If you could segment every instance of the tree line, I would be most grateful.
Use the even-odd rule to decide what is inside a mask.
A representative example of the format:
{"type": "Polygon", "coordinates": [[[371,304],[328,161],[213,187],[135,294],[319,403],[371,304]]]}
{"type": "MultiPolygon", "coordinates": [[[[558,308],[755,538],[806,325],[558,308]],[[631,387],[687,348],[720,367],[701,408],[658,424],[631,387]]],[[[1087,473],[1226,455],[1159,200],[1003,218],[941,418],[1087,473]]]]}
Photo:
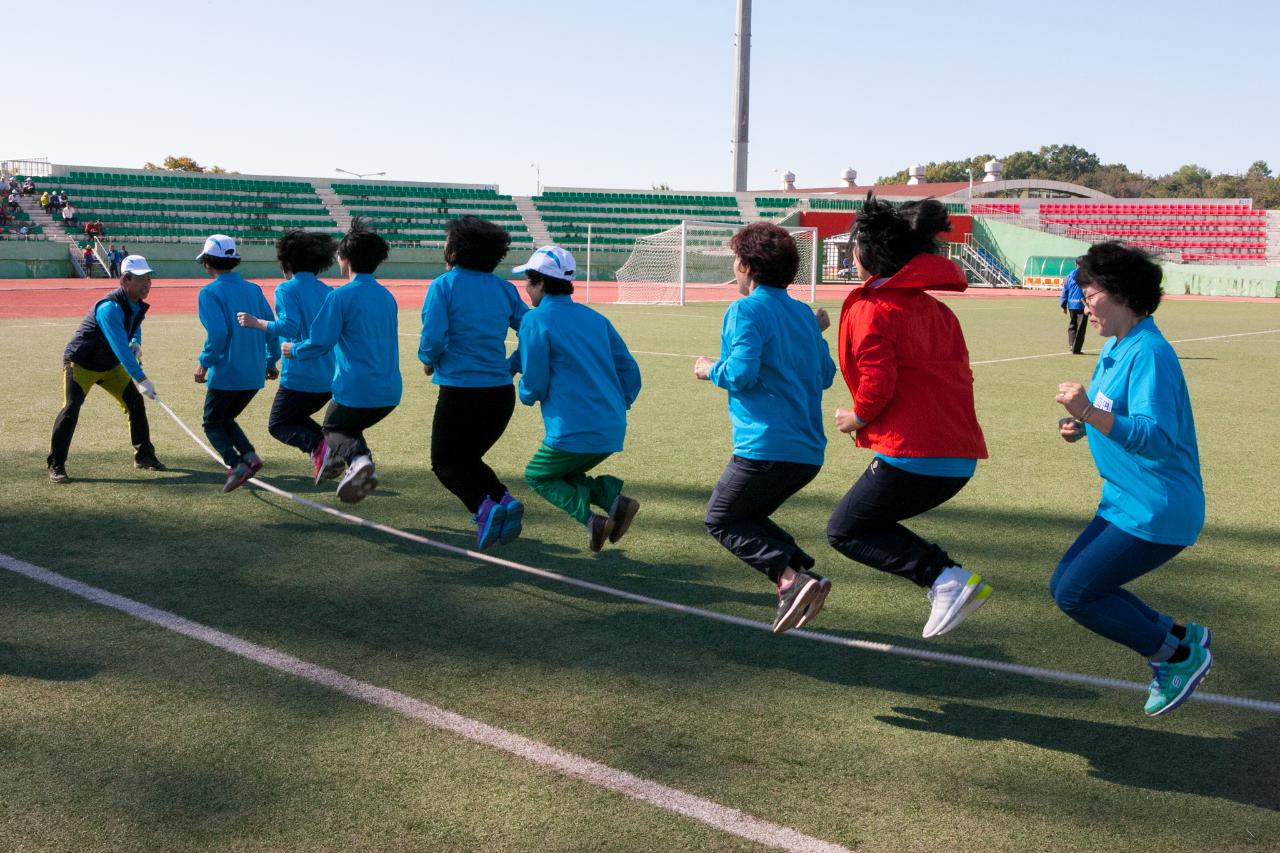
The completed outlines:
{"type": "MultiPolygon", "coordinates": [[[[1257,208],[1280,209],[1280,178],[1274,177],[1267,163],[1261,160],[1255,161],[1244,174],[1214,173],[1198,165],[1188,164],[1166,175],[1152,176],[1119,163],[1104,164],[1096,154],[1074,145],[1047,145],[1036,151],[1020,151],[997,158],[1001,163],[1003,179],[1046,179],[1076,183],[1118,198],[1252,198],[1257,208]]],[[[971,173],[976,183],[985,175],[985,163],[994,157],[990,154],[981,154],[968,159],[927,163],[924,176],[931,183],[968,181],[971,173]]],[[[903,184],[910,178],[907,169],[879,178],[876,184],[903,184]]]]}

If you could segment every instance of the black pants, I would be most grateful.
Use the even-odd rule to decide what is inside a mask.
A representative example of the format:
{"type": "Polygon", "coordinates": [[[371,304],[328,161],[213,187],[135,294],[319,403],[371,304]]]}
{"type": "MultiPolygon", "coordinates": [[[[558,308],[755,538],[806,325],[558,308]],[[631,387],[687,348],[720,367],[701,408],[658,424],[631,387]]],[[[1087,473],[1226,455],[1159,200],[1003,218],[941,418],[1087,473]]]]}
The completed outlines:
{"type": "Polygon", "coordinates": [[[155,458],[155,449],[149,437],[149,424],[142,395],[127,376],[120,377],[123,368],[106,373],[95,373],[79,369],[71,362],[64,362],[64,406],[56,416],[51,441],[51,451],[46,464],[65,466],[81,409],[89,390],[95,384],[104,386],[120,403],[128,418],[131,443],[135,450],[135,462],[155,458]],[[88,383],[86,388],[80,383],[88,383]]]}
{"type": "Polygon", "coordinates": [[[229,468],[233,468],[242,461],[246,455],[255,452],[255,448],[235,420],[243,411],[258,392],[257,390],[228,390],[209,388],[206,394],[203,424],[204,431],[210,442],[229,468]]]}
{"type": "Polygon", "coordinates": [[[442,484],[462,502],[470,513],[476,513],[486,496],[498,502],[508,490],[482,458],[504,433],[515,408],[515,390],[513,385],[476,388],[441,385],[433,419],[430,453],[432,470],[442,484]]]}
{"type": "Polygon", "coordinates": [[[797,570],[812,568],[816,562],[798,546],[793,537],[769,518],[783,503],[815,478],[821,466],[790,462],[753,460],[733,455],[714,489],[706,510],[705,523],[708,532],[727,550],[777,583],[784,569],[789,566],[797,570]]]}
{"type": "Polygon", "coordinates": [[[898,522],[913,517],[944,503],[961,490],[968,481],[969,477],[939,477],[914,474],[874,458],[861,477],[838,504],[829,521],[827,532],[829,544],[846,557],[880,570],[904,577],[923,587],[930,587],[944,568],[955,564],[942,548],[924,540],[898,522]]]}
{"type": "Polygon", "coordinates": [[[372,455],[364,439],[363,431],[381,421],[394,410],[396,406],[378,407],[349,407],[332,400],[327,409],[322,428],[324,436],[331,448],[332,457],[350,463],[353,458],[363,455],[372,455]]]}
{"type": "Polygon", "coordinates": [[[1069,347],[1073,353],[1077,354],[1081,353],[1088,322],[1083,309],[1068,309],[1069,313],[1068,340],[1069,347]]]}
{"type": "Polygon", "coordinates": [[[297,448],[309,454],[319,445],[323,437],[322,427],[311,417],[331,400],[331,392],[306,392],[282,387],[277,390],[269,416],[268,429],[272,437],[283,443],[297,448]]]}

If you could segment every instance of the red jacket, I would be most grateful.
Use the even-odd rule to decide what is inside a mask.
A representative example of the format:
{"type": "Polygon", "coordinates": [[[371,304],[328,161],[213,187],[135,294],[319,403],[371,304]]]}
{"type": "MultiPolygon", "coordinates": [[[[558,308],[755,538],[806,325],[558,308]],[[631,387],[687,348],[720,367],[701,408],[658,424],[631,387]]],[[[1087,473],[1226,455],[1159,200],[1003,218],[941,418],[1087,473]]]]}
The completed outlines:
{"type": "Polygon", "coordinates": [[[968,284],[956,264],[936,254],[918,254],[903,269],[876,287],[856,286],[842,305],[838,339],[839,366],[853,397],[853,410],[867,425],[856,433],[856,444],[889,456],[987,458],[987,450],[974,408],[973,377],[962,329],[954,313],[925,290],[965,291],[968,284]]]}

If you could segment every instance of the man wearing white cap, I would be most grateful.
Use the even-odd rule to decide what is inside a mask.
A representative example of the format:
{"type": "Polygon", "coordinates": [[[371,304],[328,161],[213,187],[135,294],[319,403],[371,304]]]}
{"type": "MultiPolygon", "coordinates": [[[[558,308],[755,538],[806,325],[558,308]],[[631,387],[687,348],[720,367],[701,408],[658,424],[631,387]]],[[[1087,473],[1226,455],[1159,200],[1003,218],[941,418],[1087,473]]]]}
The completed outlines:
{"type": "Polygon", "coordinates": [[[123,260],[119,287],[97,302],[88,312],[64,352],[64,406],[56,418],[47,462],[49,479],[55,483],[69,483],[65,465],[81,408],[90,389],[99,384],[118,401],[128,416],[131,441],[135,449],[135,467],[142,470],[163,471],[165,467],[156,457],[150,437],[143,395],[156,399],[155,385],[146,377],[141,365],[141,324],[149,307],[143,300],[150,290],[152,270],[143,256],[131,255],[123,260]]]}
{"type": "Polygon", "coordinates": [[[277,379],[280,350],[277,336],[258,329],[238,326],[237,314],[242,312],[258,317],[275,318],[261,289],[256,283],[247,281],[234,271],[241,261],[234,239],[225,235],[211,235],[206,241],[197,259],[214,279],[198,294],[198,316],[207,333],[194,378],[197,383],[207,383],[203,428],[210,442],[222,456],[229,473],[222,491],[232,491],[250,479],[263,465],[252,444],[235,420],[269,378],[277,379]]]}
{"type": "Polygon", "coordinates": [[[605,316],[572,300],[575,261],[571,254],[558,246],[538,248],[527,263],[512,269],[527,276],[526,290],[534,308],[522,317],[519,334],[522,377],[517,392],[525,406],[540,402],[546,438],[526,468],[525,480],[534,491],[587,527],[589,550],[599,552],[606,541],[617,542],[628,529],[639,508],[639,502],[622,494],[623,480],[609,475],[589,476],[585,474],[623,447],[626,429],[626,413],[642,388],[639,368],[622,339],[605,316]],[[592,505],[605,509],[607,516],[593,513],[592,505]]]}

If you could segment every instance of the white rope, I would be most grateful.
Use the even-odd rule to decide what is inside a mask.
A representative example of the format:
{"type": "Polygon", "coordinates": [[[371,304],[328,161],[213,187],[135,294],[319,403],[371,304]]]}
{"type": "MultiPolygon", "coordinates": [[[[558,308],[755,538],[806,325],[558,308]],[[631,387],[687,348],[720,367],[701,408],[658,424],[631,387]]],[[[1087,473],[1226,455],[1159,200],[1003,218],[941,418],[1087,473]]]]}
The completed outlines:
{"type": "MultiPolygon", "coordinates": [[[[587,581],[441,542],[386,525],[312,501],[279,488],[258,478],[252,478],[247,482],[265,491],[347,522],[462,557],[478,560],[526,574],[633,602],[746,628],[771,632],[771,624],[646,596],[587,581]]],[[[1147,684],[1007,662],[856,639],[800,629],[786,632],[786,636],[828,644],[910,658],[1015,674],[1054,681],[1139,692],[1146,692],[1147,684]]],[[[1269,701],[1198,691],[1190,696],[1193,700],[1280,715],[1280,702],[1269,701]]],[[[190,429],[169,406],[157,397],[155,401],[186,434],[214,460],[223,465],[218,454],[190,429]]]]}

